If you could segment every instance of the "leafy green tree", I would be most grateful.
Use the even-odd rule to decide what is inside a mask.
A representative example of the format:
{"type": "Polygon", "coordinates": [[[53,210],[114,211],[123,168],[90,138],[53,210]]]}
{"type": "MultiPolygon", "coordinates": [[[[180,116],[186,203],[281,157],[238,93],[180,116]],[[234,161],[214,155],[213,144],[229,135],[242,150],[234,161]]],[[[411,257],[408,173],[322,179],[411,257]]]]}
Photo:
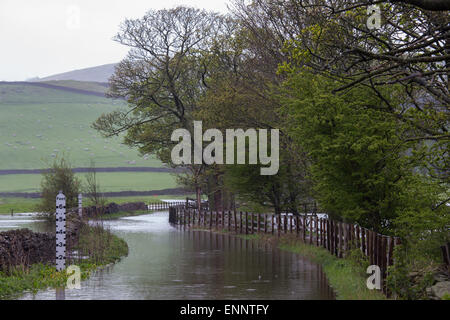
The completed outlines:
{"type": "Polygon", "coordinates": [[[409,262],[418,264],[418,262],[426,265],[433,261],[439,264],[442,262],[442,253],[439,247],[444,244],[450,242],[450,211],[448,205],[448,193],[445,192],[445,185],[440,185],[424,176],[415,175],[408,177],[402,181],[403,186],[408,192],[402,193],[400,201],[403,205],[399,208],[397,216],[393,221],[393,227],[397,236],[402,238],[409,262]]]}
{"type": "MultiPolygon", "coordinates": [[[[151,153],[155,154],[165,163],[171,165],[171,149],[176,143],[170,140],[174,129],[183,128],[193,132],[193,120],[192,113],[197,107],[199,97],[205,92],[208,75],[208,65],[204,58],[211,42],[221,31],[223,18],[217,14],[189,7],[179,6],[171,9],[150,10],[141,19],[127,19],[121,25],[120,31],[115,38],[116,41],[130,48],[128,56],[119,63],[111,79],[109,96],[116,98],[124,98],[128,103],[128,108],[114,111],[99,117],[92,126],[107,137],[125,133],[124,142],[131,147],[137,147],[142,154],[151,153]]],[[[202,172],[204,165],[192,165],[191,172],[202,172]]],[[[200,194],[199,185],[195,185],[196,193],[200,194]]]]}
{"type": "MultiPolygon", "coordinates": [[[[333,89],[338,83],[325,77],[307,72],[293,74],[286,84],[285,106],[282,112],[289,113],[290,119],[287,125],[287,129],[298,144],[304,147],[311,157],[311,178],[314,182],[315,194],[321,206],[334,217],[358,222],[362,225],[380,231],[389,229],[392,219],[398,216],[400,210],[405,204],[403,200],[410,189],[403,182],[413,175],[415,167],[420,166],[420,149],[417,142],[404,143],[413,128],[381,109],[384,101],[368,90],[356,88],[341,94],[332,94],[333,89]],[[380,110],[376,110],[374,106],[380,106],[380,110]]],[[[385,89],[391,97],[391,103],[395,103],[396,90],[394,86],[385,89]]]]}
{"type": "Polygon", "coordinates": [[[192,113],[196,108],[199,98],[205,90],[205,79],[208,69],[204,63],[203,54],[208,49],[208,45],[220,30],[221,19],[219,15],[202,10],[182,6],[171,9],[151,10],[140,19],[128,19],[121,26],[120,31],[115,38],[116,41],[131,48],[128,55],[117,67],[110,81],[110,96],[114,98],[125,98],[128,103],[128,109],[114,111],[99,117],[93,126],[105,136],[113,136],[125,131],[125,143],[138,148],[143,153],[155,153],[165,162],[170,163],[170,149],[177,143],[171,142],[171,133],[178,128],[184,128],[192,131],[192,113]]]}
{"type": "Polygon", "coordinates": [[[79,193],[81,188],[81,182],[75,175],[72,170],[71,164],[63,157],[54,160],[53,164],[51,164],[49,169],[45,169],[42,174],[41,189],[41,202],[38,206],[39,211],[53,217],[55,210],[55,203],[57,195],[61,190],[66,197],[66,208],[73,208],[77,206],[79,193]]]}

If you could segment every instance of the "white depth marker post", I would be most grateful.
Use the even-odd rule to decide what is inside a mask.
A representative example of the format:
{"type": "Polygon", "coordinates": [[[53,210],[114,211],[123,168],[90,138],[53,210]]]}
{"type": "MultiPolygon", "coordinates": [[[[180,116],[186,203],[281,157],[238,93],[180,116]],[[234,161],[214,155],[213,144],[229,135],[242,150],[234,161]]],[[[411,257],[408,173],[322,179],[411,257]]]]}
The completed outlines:
{"type": "Polygon", "coordinates": [[[56,270],[59,272],[65,269],[66,245],[66,198],[64,194],[60,191],[56,198],[56,270]]]}
{"type": "Polygon", "coordinates": [[[82,218],[82,196],[81,192],[78,196],[78,213],[80,218],[82,218]]]}

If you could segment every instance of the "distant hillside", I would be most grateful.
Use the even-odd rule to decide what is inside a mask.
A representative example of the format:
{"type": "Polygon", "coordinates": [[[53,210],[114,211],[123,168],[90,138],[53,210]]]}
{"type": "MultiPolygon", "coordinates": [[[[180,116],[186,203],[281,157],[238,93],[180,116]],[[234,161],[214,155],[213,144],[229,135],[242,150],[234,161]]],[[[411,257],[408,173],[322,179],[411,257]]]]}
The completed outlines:
{"type": "Polygon", "coordinates": [[[33,81],[37,81],[42,82],[42,81],[65,80],[85,81],[90,82],[100,82],[104,83],[107,82],[114,72],[114,67],[115,69],[116,64],[108,64],[100,66],[82,69],[54,75],[42,78],[37,79],[33,79],[33,81]]]}
{"type": "Polygon", "coordinates": [[[50,80],[52,81],[47,81],[33,82],[33,84],[45,85],[49,85],[62,90],[66,88],[71,89],[80,90],[80,94],[83,91],[100,93],[101,94],[105,94],[108,88],[108,83],[94,82],[90,82],[70,80],[50,80]]]}
{"type": "MultiPolygon", "coordinates": [[[[93,129],[90,125],[102,114],[126,107],[125,101],[106,98],[88,83],[68,82],[53,84],[38,82],[29,83],[23,82],[8,83],[0,82],[0,170],[27,169],[40,169],[48,166],[48,161],[52,161],[57,156],[64,155],[74,167],[89,167],[91,158],[98,168],[115,167],[161,167],[162,163],[153,156],[149,155],[143,157],[139,156],[136,149],[131,149],[123,144],[123,135],[106,139],[93,129]]],[[[8,187],[9,183],[4,176],[0,176],[0,189],[7,190],[19,190],[8,187]]],[[[8,175],[11,179],[15,181],[15,175],[8,175]]],[[[169,174],[165,172],[156,172],[160,175],[169,174]]],[[[146,190],[158,189],[150,186],[146,190]]],[[[122,190],[135,190],[128,187],[122,190]]],[[[111,175],[116,173],[107,173],[111,175]]]]}
{"type": "Polygon", "coordinates": [[[0,103],[34,103],[47,102],[49,103],[75,101],[91,101],[91,98],[83,97],[79,95],[95,96],[105,98],[106,86],[100,83],[95,83],[72,81],[49,81],[47,82],[0,82],[0,103]]]}

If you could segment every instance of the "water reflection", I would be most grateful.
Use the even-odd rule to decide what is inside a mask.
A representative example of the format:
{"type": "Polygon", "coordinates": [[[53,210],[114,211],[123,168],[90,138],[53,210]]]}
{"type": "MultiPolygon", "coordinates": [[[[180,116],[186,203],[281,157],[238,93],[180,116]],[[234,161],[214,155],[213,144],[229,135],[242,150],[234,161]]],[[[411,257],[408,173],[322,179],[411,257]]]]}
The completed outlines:
{"type": "Polygon", "coordinates": [[[168,224],[166,211],[148,215],[124,218],[104,224],[115,233],[126,240],[129,246],[129,256],[113,266],[95,272],[89,280],[83,282],[80,290],[65,290],[64,295],[55,289],[42,291],[35,295],[25,294],[21,299],[52,299],[64,297],[66,299],[333,299],[334,295],[320,267],[297,255],[273,248],[268,244],[261,244],[254,241],[242,239],[237,237],[200,231],[185,231],[174,228],[168,224]]]}
{"type": "Polygon", "coordinates": [[[8,215],[0,215],[0,232],[9,230],[27,228],[32,230],[36,232],[51,232],[56,230],[53,224],[50,224],[44,219],[35,214],[17,214],[17,213],[12,216],[8,215]]]}

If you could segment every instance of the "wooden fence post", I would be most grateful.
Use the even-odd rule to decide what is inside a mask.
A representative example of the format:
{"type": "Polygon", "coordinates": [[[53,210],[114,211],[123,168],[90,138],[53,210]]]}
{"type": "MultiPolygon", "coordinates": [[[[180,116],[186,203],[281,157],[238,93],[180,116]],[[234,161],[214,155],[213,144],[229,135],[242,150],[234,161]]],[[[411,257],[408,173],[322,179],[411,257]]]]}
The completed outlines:
{"type": "Polygon", "coordinates": [[[287,219],[287,212],[284,216],[284,233],[286,234],[288,232],[287,219]]]}
{"type": "Polygon", "coordinates": [[[302,224],[303,230],[303,242],[306,243],[306,214],[302,216],[303,220],[302,218],[303,222],[302,224]]]}
{"type": "Polygon", "coordinates": [[[271,223],[272,229],[271,227],[272,235],[274,234],[274,229],[275,225],[274,220],[275,218],[273,214],[271,216],[271,223]]]}
{"type": "Polygon", "coordinates": [[[281,225],[281,214],[280,212],[277,216],[277,231],[278,237],[280,236],[281,228],[280,229],[281,225]]]}
{"type": "Polygon", "coordinates": [[[383,287],[383,292],[387,293],[386,292],[386,284],[387,266],[388,263],[387,258],[387,237],[385,236],[383,236],[382,241],[382,269],[383,287]]]}
{"type": "Polygon", "coordinates": [[[211,209],[209,212],[209,229],[213,229],[212,228],[213,215],[211,209]]]}
{"type": "Polygon", "coordinates": [[[326,233],[326,248],[329,252],[330,250],[330,241],[329,228],[329,224],[330,222],[328,218],[327,218],[325,222],[326,231],[325,235],[326,233]]]}
{"type": "Polygon", "coordinates": [[[349,246],[350,251],[356,244],[355,241],[356,236],[355,238],[355,228],[354,224],[350,224],[350,229],[349,246]]]}
{"type": "Polygon", "coordinates": [[[373,231],[369,230],[370,242],[370,264],[375,264],[374,240],[375,235],[373,231]]]}
{"type": "Polygon", "coordinates": [[[334,236],[335,246],[334,244],[335,255],[338,256],[338,234],[339,236],[338,230],[339,232],[338,227],[338,223],[334,223],[335,231],[334,229],[334,234],[335,238],[334,236]]]}
{"type": "Polygon", "coordinates": [[[309,224],[309,244],[312,245],[313,232],[312,225],[312,217],[309,217],[309,221],[310,219],[309,224]]]}
{"type": "Polygon", "coordinates": [[[349,252],[347,251],[350,250],[350,241],[351,225],[347,224],[345,224],[345,227],[343,231],[343,237],[345,237],[344,242],[344,248],[345,252],[349,252]]]}
{"type": "Polygon", "coordinates": [[[187,226],[190,227],[191,221],[191,210],[188,210],[188,222],[187,226]]]}
{"type": "Polygon", "coordinates": [[[251,232],[249,233],[253,234],[254,232],[254,214],[252,211],[251,216],[251,232]]]}
{"type": "Polygon", "coordinates": [[[378,266],[379,266],[379,251],[378,241],[379,241],[378,237],[378,233],[374,232],[374,241],[373,245],[374,257],[374,264],[378,266]]]}
{"type": "Polygon", "coordinates": [[[447,268],[447,271],[450,271],[450,242],[449,242],[444,245],[440,247],[442,253],[442,257],[443,261],[447,268]]]}
{"type": "Polygon", "coordinates": [[[328,229],[327,222],[328,224],[328,219],[324,219],[322,220],[323,230],[323,240],[324,248],[328,249],[328,234],[327,236],[328,229]]]}
{"type": "Polygon", "coordinates": [[[366,255],[366,251],[364,250],[366,250],[365,237],[365,228],[361,228],[361,249],[363,254],[366,255]]]}
{"type": "Polygon", "coordinates": [[[359,250],[361,248],[360,235],[360,228],[358,224],[356,227],[356,245],[359,250]]]}
{"type": "Polygon", "coordinates": [[[344,243],[342,237],[343,239],[344,231],[344,227],[342,222],[336,221],[334,222],[336,231],[335,230],[336,240],[336,249],[335,247],[337,257],[341,257],[343,254],[343,249],[344,243]]]}
{"type": "Polygon", "coordinates": [[[245,212],[245,226],[246,230],[245,234],[248,234],[248,212],[245,212]]]}
{"type": "Polygon", "coordinates": [[[319,225],[318,218],[319,217],[315,216],[315,225],[316,241],[316,245],[318,248],[319,244],[319,225]]]}
{"type": "Polygon", "coordinates": [[[264,233],[267,234],[267,215],[265,212],[264,217],[264,233]]]}
{"type": "Polygon", "coordinates": [[[260,233],[260,214],[257,214],[257,233],[260,233]]]}
{"type": "Polygon", "coordinates": [[[341,257],[345,255],[347,255],[346,249],[345,247],[346,235],[345,231],[348,229],[349,229],[349,225],[341,222],[341,229],[340,240],[342,243],[341,247],[341,251],[342,251],[340,255],[341,257]]]}
{"type": "Polygon", "coordinates": [[[319,218],[319,232],[320,238],[319,240],[320,246],[324,247],[323,246],[323,219],[321,218],[319,218]]]}
{"type": "Polygon", "coordinates": [[[333,256],[334,254],[334,221],[332,220],[330,220],[330,252],[333,256]]]}
{"type": "Polygon", "coordinates": [[[219,213],[218,211],[215,211],[215,229],[218,229],[219,213]]]}
{"type": "Polygon", "coordinates": [[[346,249],[347,251],[352,250],[353,246],[354,234],[353,236],[354,228],[353,224],[347,224],[347,237],[348,235],[347,243],[347,247],[346,249]]]}
{"type": "Polygon", "coordinates": [[[370,257],[369,250],[369,234],[367,229],[365,227],[364,230],[364,240],[363,244],[364,248],[364,252],[367,257],[370,257]]]}
{"type": "Polygon", "coordinates": [[[383,273],[383,236],[380,234],[378,234],[378,244],[377,242],[378,250],[378,264],[380,267],[382,271],[382,275],[383,273]]]}
{"type": "Polygon", "coordinates": [[[240,211],[240,234],[244,233],[243,232],[243,229],[242,231],[243,227],[242,216],[242,211],[240,211]]]}

